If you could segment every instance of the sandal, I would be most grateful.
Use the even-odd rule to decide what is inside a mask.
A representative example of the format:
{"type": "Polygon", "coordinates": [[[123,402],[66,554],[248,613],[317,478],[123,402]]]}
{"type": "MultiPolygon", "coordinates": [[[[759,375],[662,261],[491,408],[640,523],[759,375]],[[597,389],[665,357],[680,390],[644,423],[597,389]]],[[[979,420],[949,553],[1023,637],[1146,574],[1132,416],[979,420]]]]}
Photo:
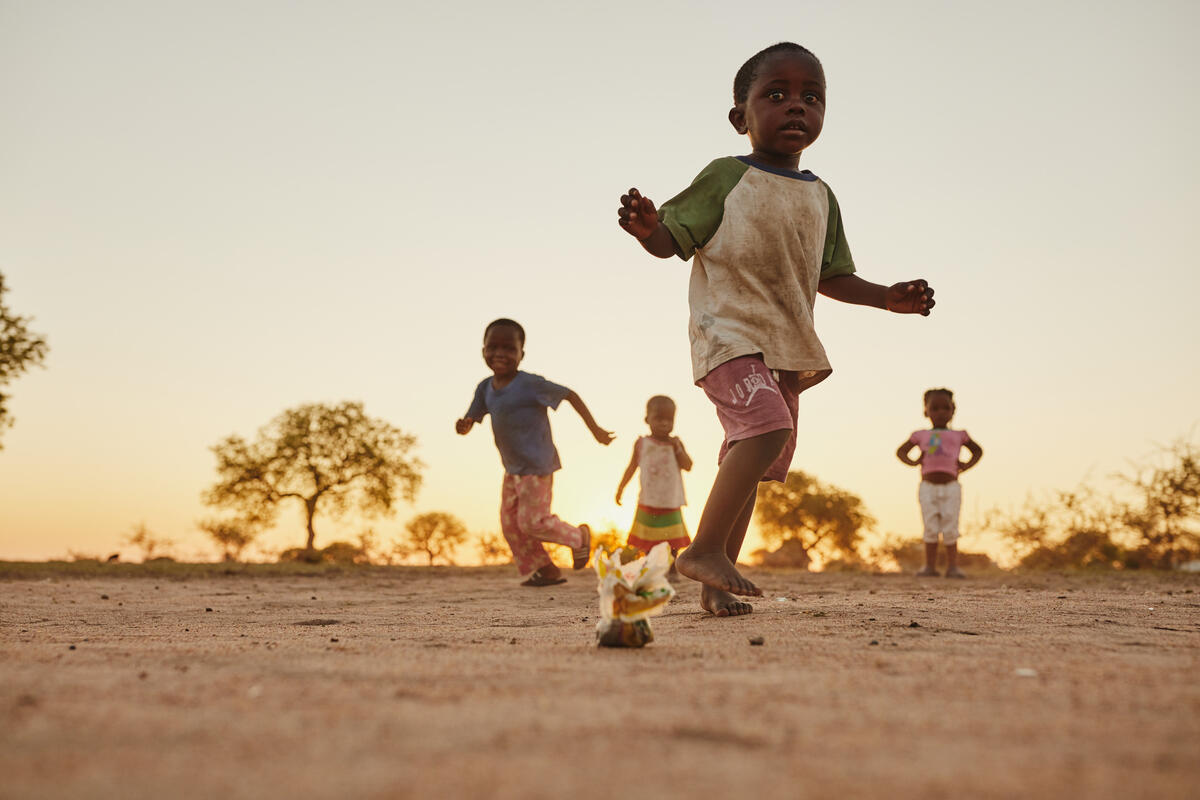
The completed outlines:
{"type": "Polygon", "coordinates": [[[584,535],[584,541],[579,547],[571,548],[571,552],[573,559],[573,569],[579,570],[585,567],[590,559],[591,551],[591,531],[589,525],[583,524],[579,526],[584,535]]]}
{"type": "Polygon", "coordinates": [[[550,586],[565,583],[567,579],[560,575],[556,577],[544,576],[539,569],[530,574],[529,578],[521,582],[521,586],[539,587],[550,586]]]}

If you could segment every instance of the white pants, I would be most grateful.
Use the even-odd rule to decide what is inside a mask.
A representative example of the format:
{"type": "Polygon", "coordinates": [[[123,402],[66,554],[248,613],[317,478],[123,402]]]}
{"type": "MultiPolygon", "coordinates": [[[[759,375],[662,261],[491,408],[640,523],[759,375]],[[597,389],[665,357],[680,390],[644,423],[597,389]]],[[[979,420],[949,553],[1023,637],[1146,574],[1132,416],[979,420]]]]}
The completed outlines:
{"type": "Polygon", "coordinates": [[[924,525],[923,542],[937,544],[940,532],[944,545],[955,545],[959,535],[959,515],[961,504],[961,485],[956,481],[939,485],[922,480],[918,493],[924,525]]]}

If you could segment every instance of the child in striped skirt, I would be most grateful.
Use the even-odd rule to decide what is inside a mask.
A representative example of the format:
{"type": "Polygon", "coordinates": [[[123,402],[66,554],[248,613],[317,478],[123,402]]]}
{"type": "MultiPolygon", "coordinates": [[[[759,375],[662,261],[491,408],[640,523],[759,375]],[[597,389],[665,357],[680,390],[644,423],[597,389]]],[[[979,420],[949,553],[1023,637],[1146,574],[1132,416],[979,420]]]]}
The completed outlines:
{"type": "Polygon", "coordinates": [[[672,435],[676,406],[669,397],[660,395],[649,398],[645,420],[650,429],[650,435],[639,437],[634,443],[632,457],[616,491],[616,503],[620,505],[623,492],[636,470],[640,472],[640,488],[637,511],[627,541],[628,546],[646,552],[661,542],[667,542],[673,555],[691,543],[680,510],[686,503],[681,472],[690,470],[693,463],[679,438],[672,435]]]}

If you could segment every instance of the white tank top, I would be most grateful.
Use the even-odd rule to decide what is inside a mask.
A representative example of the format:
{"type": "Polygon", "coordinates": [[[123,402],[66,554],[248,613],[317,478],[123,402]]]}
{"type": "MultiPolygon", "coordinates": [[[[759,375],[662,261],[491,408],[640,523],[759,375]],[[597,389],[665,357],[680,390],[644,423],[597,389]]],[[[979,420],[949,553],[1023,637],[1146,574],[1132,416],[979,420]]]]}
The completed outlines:
{"type": "Polygon", "coordinates": [[[667,442],[661,442],[649,437],[640,437],[638,447],[638,462],[640,477],[640,487],[639,504],[659,508],[680,508],[686,504],[681,470],[676,459],[674,444],[667,442]]]}

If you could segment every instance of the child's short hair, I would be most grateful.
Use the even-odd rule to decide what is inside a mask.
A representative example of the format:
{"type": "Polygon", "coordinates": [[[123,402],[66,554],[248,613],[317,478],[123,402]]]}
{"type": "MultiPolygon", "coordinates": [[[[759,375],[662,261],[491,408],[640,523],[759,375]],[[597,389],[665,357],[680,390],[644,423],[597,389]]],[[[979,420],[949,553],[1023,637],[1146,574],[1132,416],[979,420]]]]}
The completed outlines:
{"type": "Polygon", "coordinates": [[[750,88],[757,75],[760,65],[770,56],[779,52],[785,52],[802,53],[812,58],[823,72],[820,60],[808,49],[798,44],[790,42],[779,42],[758,52],[743,64],[736,74],[733,86],[734,103],[744,103],[748,98],[750,88]]]}
{"type": "Polygon", "coordinates": [[[946,395],[951,404],[954,404],[953,392],[946,388],[933,388],[925,391],[923,398],[923,405],[928,405],[929,400],[932,395],[940,393],[946,395]]]}
{"type": "Polygon", "coordinates": [[[669,405],[672,414],[676,408],[676,404],[670,397],[663,395],[657,395],[652,397],[647,401],[646,408],[647,416],[651,413],[652,408],[656,405],[669,405]]]}
{"type": "Polygon", "coordinates": [[[493,321],[486,326],[483,337],[485,342],[489,333],[493,328],[500,327],[510,327],[515,330],[522,346],[525,344],[525,332],[522,326],[514,320],[506,318],[500,318],[493,321]]]}

